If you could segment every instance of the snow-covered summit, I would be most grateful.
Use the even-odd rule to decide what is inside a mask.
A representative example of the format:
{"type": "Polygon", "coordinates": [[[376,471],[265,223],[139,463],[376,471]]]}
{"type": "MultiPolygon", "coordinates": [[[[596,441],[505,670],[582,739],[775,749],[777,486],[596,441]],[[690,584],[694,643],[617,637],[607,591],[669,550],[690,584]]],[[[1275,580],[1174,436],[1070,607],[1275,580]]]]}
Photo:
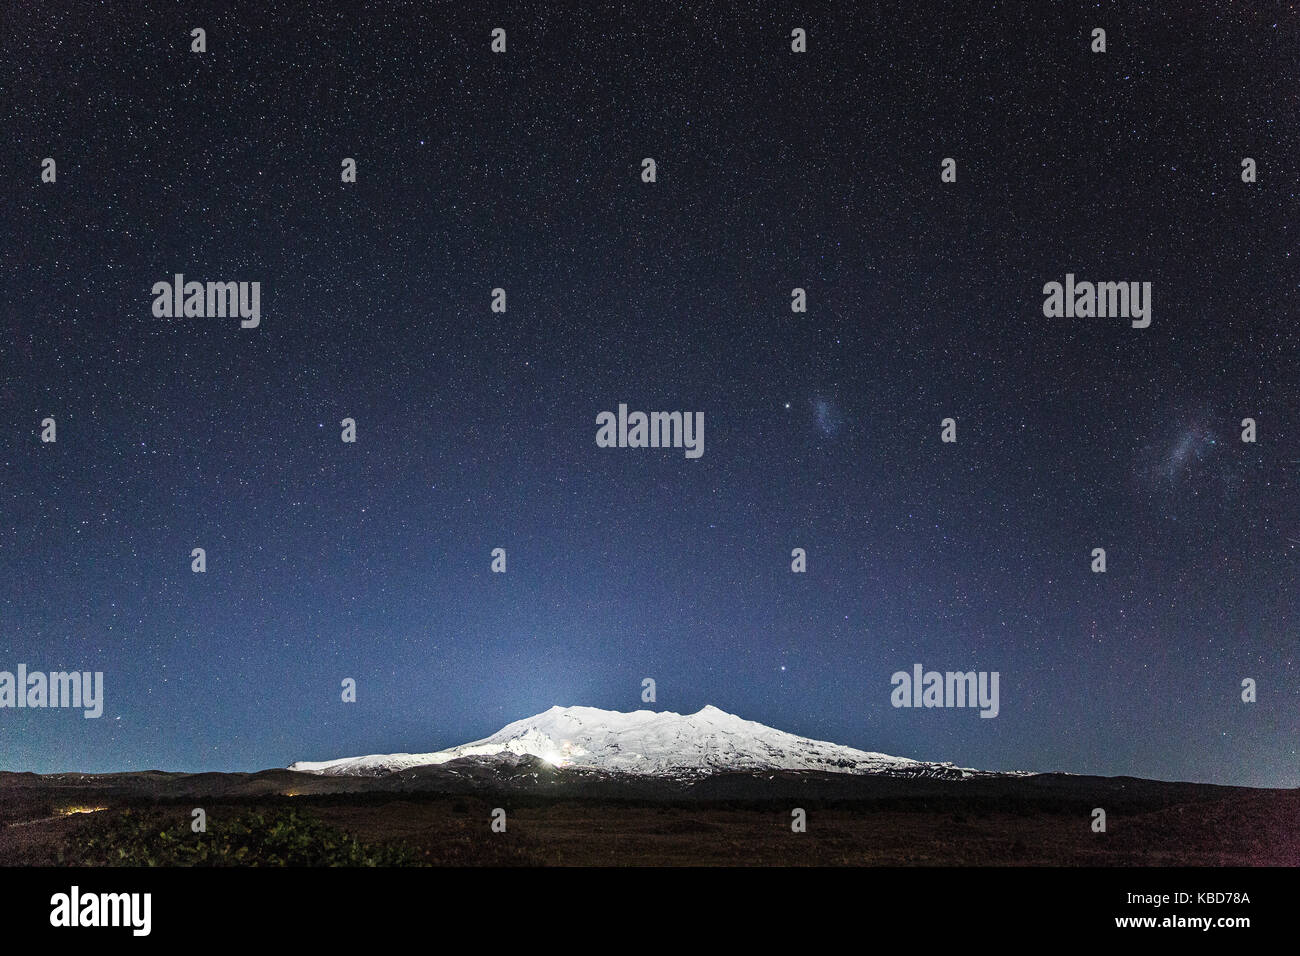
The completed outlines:
{"type": "Polygon", "coordinates": [[[627,713],[580,706],[551,708],[540,714],[513,722],[487,738],[433,753],[374,755],[315,762],[298,760],[287,769],[325,775],[378,775],[470,757],[534,756],[558,767],[582,768],[614,773],[694,775],[725,771],[808,770],[863,774],[872,773],[923,775],[932,770],[947,775],[966,775],[949,764],[932,764],[804,738],[735,716],[710,705],[693,714],[639,710],[627,713]]]}

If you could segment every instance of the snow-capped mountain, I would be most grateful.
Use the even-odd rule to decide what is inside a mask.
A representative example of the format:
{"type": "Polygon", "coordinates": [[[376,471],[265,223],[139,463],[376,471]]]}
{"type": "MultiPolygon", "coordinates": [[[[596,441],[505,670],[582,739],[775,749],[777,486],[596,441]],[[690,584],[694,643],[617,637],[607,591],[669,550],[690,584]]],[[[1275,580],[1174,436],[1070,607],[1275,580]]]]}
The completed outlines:
{"type": "Polygon", "coordinates": [[[377,755],[292,763],[289,770],[332,776],[375,776],[467,758],[497,758],[512,762],[525,755],[539,758],[554,766],[623,774],[695,776],[725,771],[819,771],[854,774],[962,777],[984,772],[858,750],[851,747],[799,737],[707,706],[692,715],[642,710],[626,713],[593,708],[555,706],[543,713],[511,723],[487,738],[433,753],[377,755]]]}

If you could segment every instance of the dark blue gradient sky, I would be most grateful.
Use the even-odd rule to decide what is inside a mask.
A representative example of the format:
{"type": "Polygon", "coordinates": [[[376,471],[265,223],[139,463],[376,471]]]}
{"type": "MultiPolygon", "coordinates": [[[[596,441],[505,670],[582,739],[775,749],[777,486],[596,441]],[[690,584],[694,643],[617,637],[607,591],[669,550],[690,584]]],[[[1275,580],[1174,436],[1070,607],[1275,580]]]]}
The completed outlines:
{"type": "Polygon", "coordinates": [[[775,4],[681,11],[597,4],[526,17],[506,7],[413,3],[329,12],[17,5],[4,32],[0,211],[9,250],[0,278],[7,332],[0,405],[0,668],[104,670],[106,713],[0,710],[0,770],[252,770],[352,754],[441,749],[560,703],[635,710],[644,676],[658,681],[657,709],[694,712],[706,703],[789,731],[882,752],[992,769],[1061,770],[1258,785],[1300,786],[1298,389],[1297,20],[1254,5],[1189,4],[1160,15],[1069,5],[921,3],[775,12],[775,4]],[[912,667],[1000,672],[1001,714],[891,708],[890,674],[912,667]],[[149,287],[179,271],[192,279],[261,281],[262,326],[223,319],[154,319],[149,287]],[[1152,281],[1153,323],[1042,317],[1043,285],[1070,272],[1082,279],[1152,281]],[[705,454],[596,447],[595,416],[618,407],[705,412],[705,454]],[[491,27],[508,28],[509,53],[488,53],[491,27]],[[191,27],[206,27],[209,53],[188,53],[191,27]],[[809,29],[809,53],[788,52],[794,25],[809,29]],[[1094,25],[1108,28],[1109,52],[1087,51],[1094,25]],[[38,182],[43,156],[58,159],[58,184],[38,182]],[[358,183],[339,183],[341,157],[358,159],[358,183]],[[792,287],[808,289],[809,313],[790,314],[792,287]],[[958,158],[958,183],[939,183],[944,156],[958,158]],[[508,549],[508,573],[489,573],[492,548],[508,549]],[[790,573],[791,548],[808,549],[808,573],[790,573]],[[1088,571],[1092,547],[1107,549],[1107,574],[1088,571]],[[207,548],[207,574],[190,573],[191,548],[207,548]],[[1259,183],[1240,182],[1243,155],[1258,161],[1259,183]],[[1238,440],[1245,416],[1259,421],[1258,444],[1238,440]],[[342,678],[358,680],[358,703],[339,702],[342,678]],[[959,442],[940,444],[939,420],[952,416],[959,442]],[[495,286],[509,293],[505,316],[487,309],[495,286]],[[57,444],[39,442],[44,416],[58,420],[57,444]],[[338,440],[343,417],[357,419],[357,444],[338,440]],[[1258,681],[1258,703],[1241,703],[1242,678],[1258,681]],[[657,159],[659,182],[639,181],[645,156],[657,159]]]}

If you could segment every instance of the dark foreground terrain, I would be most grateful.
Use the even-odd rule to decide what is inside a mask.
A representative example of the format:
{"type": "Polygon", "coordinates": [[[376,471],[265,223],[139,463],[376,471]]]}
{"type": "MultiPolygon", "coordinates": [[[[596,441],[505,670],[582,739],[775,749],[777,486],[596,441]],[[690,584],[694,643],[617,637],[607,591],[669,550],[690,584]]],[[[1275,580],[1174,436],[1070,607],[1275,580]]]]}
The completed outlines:
{"type": "Polygon", "coordinates": [[[11,865],[933,865],[1300,865],[1300,792],[1049,774],[1020,778],[906,779],[825,774],[723,774],[690,783],[603,777],[523,762],[510,776],[492,775],[474,765],[369,778],[325,778],[279,770],[248,774],[182,774],[155,772],[101,775],[0,773],[0,864],[11,865]],[[791,810],[806,810],[807,833],[791,832],[791,810]],[[206,811],[207,833],[191,832],[193,809],[206,811]],[[492,810],[506,809],[506,833],[491,831],[492,810]],[[1106,833],[1092,832],[1093,808],[1106,811],[1106,833]]]}

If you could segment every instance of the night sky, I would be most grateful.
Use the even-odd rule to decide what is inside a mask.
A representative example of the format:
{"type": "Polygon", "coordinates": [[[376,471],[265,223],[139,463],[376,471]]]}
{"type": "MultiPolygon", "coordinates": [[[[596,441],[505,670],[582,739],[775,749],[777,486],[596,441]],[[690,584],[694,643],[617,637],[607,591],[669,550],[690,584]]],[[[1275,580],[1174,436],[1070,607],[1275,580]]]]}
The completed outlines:
{"type": "Polygon", "coordinates": [[[558,704],[693,712],[706,704],[795,733],[875,751],[988,769],[1058,770],[1270,786],[1300,786],[1300,503],[1300,247],[1300,13],[1267,3],[1177,3],[1158,16],[1124,3],[708,4],[332,4],[332,13],[255,5],[10,3],[0,35],[0,296],[5,316],[0,402],[0,669],[104,671],[104,717],[68,710],[0,710],[0,770],[251,770],[356,754],[438,750],[558,704]],[[1000,672],[1000,713],[891,707],[891,673],[924,668],[1000,672]],[[178,273],[188,280],[261,282],[261,326],[245,330],[237,318],[154,318],[151,286],[178,273]],[[1116,318],[1045,318],[1043,286],[1072,272],[1079,280],[1152,282],[1151,327],[1116,318]],[[706,451],[596,447],[596,415],[628,408],[704,412],[706,451]],[[1089,51],[1092,27],[1107,29],[1107,52],[1089,51]],[[207,53],[190,53],[192,28],[207,30],[207,53]],[[492,28],[507,29],[507,53],[490,52],[492,28]],[[807,29],[808,53],[791,52],[792,28],[807,29]],[[656,679],[658,702],[641,704],[642,678],[656,679]],[[340,182],[343,157],[357,159],[357,182],[340,182]],[[957,159],[957,183],[940,182],[943,158],[957,159]],[[791,312],[792,288],[807,289],[807,313],[791,312]],[[939,441],[945,417],[957,420],[957,443],[939,441]],[[495,547],[507,549],[507,573],[490,572],[495,547]],[[1244,417],[1258,422],[1258,442],[1240,441],[1244,417]],[[807,573],[790,571],[795,547],[807,549],[807,573]],[[206,548],[207,572],[190,571],[194,547],[206,548]],[[1257,161],[1258,182],[1242,182],[1242,158],[1257,161]],[[57,160],[57,182],[41,182],[43,158],[57,160]],[[1241,701],[1242,679],[1257,681],[1258,702],[1241,701]],[[1106,573],[1089,570],[1095,547],[1106,549],[1106,573]]]}

